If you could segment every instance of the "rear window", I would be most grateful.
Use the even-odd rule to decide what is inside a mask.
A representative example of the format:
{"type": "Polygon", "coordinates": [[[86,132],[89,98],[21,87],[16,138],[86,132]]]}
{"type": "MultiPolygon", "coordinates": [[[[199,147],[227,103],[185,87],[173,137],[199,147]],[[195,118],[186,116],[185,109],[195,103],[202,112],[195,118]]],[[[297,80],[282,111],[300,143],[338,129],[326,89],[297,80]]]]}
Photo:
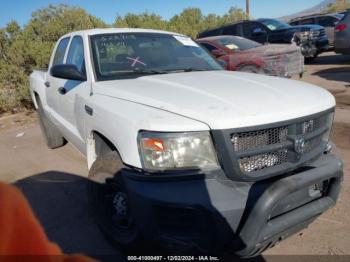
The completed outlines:
{"type": "Polygon", "coordinates": [[[345,14],[335,14],[335,16],[338,20],[342,20],[344,18],[345,14]]]}
{"type": "Polygon", "coordinates": [[[304,19],[300,20],[298,24],[301,25],[315,24],[315,19],[313,18],[306,18],[308,19],[304,19]]]}
{"type": "Polygon", "coordinates": [[[238,29],[237,25],[230,25],[232,26],[228,26],[223,29],[223,35],[238,35],[238,29]]]}
{"type": "Polygon", "coordinates": [[[261,46],[261,44],[251,40],[245,38],[234,36],[236,37],[227,37],[219,39],[214,42],[216,42],[221,45],[231,50],[245,50],[255,48],[261,46]]]}
{"type": "Polygon", "coordinates": [[[318,17],[318,23],[316,23],[324,27],[334,27],[337,23],[339,20],[338,18],[330,16],[320,16],[322,17],[318,17]]]}
{"type": "Polygon", "coordinates": [[[203,32],[198,34],[198,38],[202,38],[206,37],[213,36],[221,35],[222,33],[222,28],[218,28],[216,29],[205,31],[203,32]]]}
{"type": "Polygon", "coordinates": [[[348,17],[350,13],[350,8],[349,10],[343,13],[337,15],[342,15],[343,16],[341,20],[342,21],[343,21],[348,17]]]}

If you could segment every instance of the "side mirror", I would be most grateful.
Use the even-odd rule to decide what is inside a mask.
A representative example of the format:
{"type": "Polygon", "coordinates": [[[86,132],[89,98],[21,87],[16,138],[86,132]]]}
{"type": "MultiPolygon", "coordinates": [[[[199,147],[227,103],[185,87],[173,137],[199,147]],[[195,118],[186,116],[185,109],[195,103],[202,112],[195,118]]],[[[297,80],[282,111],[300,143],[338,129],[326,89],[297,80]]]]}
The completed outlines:
{"type": "Polygon", "coordinates": [[[211,52],[215,57],[219,57],[227,54],[222,50],[216,49],[212,50],[211,52]]]}
{"type": "Polygon", "coordinates": [[[85,81],[87,80],[86,76],[82,73],[80,72],[76,66],[77,65],[67,64],[60,64],[52,67],[50,71],[50,74],[54,77],[70,80],[85,81]]]}

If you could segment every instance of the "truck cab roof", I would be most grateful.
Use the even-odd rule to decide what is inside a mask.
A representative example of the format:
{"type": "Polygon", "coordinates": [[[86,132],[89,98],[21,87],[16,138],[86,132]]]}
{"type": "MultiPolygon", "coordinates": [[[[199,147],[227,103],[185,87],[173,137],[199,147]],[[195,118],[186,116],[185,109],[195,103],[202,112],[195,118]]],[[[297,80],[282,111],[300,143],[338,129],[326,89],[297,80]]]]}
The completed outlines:
{"type": "Polygon", "coordinates": [[[160,30],[147,29],[137,28],[96,28],[94,29],[83,30],[71,32],[61,37],[62,38],[73,35],[77,34],[88,35],[86,36],[102,34],[121,33],[155,33],[162,34],[179,35],[184,36],[178,33],[160,30]]]}

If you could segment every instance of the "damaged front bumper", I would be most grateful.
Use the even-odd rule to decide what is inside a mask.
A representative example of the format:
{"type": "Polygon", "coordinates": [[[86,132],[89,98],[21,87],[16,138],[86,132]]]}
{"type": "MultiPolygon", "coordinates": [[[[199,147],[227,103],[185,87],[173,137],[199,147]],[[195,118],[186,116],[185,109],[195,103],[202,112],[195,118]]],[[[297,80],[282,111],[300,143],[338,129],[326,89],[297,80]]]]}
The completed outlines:
{"type": "Polygon", "coordinates": [[[318,216],[335,204],[338,196],[343,175],[342,161],[330,154],[326,154],[303,168],[280,177],[257,182],[240,182],[227,179],[222,170],[213,171],[205,174],[201,172],[193,172],[164,175],[150,175],[126,169],[121,172],[125,180],[130,202],[130,209],[141,232],[145,238],[156,241],[174,253],[195,252],[202,254],[218,254],[230,250],[243,257],[250,257],[258,254],[294,233],[304,228],[318,216]]]}
{"type": "Polygon", "coordinates": [[[302,76],[304,71],[304,57],[299,49],[297,51],[286,53],[282,55],[276,56],[268,56],[264,57],[264,63],[263,70],[265,74],[274,76],[283,77],[289,78],[296,75],[302,76]]]}

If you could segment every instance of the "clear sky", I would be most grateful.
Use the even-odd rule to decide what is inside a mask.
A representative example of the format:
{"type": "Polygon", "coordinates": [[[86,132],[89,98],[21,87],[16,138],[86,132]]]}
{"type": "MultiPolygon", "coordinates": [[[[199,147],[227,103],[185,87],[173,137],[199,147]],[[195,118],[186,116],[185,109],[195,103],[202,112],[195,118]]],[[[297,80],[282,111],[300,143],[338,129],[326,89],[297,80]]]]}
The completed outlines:
{"type": "MultiPolygon", "coordinates": [[[[65,3],[70,5],[82,7],[92,14],[100,18],[107,23],[112,23],[117,14],[123,15],[129,12],[138,13],[145,11],[156,13],[167,19],[173,15],[180,12],[185,8],[190,7],[199,7],[204,14],[211,13],[224,14],[232,5],[245,9],[245,0],[0,0],[0,27],[5,26],[10,20],[15,20],[21,25],[25,25],[31,17],[31,13],[37,9],[45,7],[50,4],[54,4],[65,3]]],[[[251,16],[256,18],[263,17],[279,17],[300,11],[318,4],[322,0],[295,0],[291,1],[281,0],[251,0],[251,16]]]]}

